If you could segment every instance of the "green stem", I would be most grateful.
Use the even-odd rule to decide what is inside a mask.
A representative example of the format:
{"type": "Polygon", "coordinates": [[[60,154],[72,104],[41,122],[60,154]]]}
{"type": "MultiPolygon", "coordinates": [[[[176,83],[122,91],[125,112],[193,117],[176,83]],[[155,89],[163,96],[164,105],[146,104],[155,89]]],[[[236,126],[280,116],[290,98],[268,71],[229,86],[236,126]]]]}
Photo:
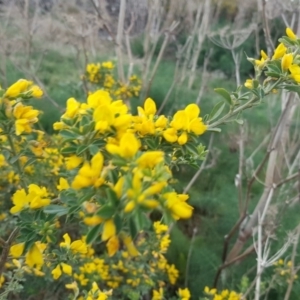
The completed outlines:
{"type": "MultiPolygon", "coordinates": [[[[22,187],[26,190],[27,190],[27,186],[24,180],[24,177],[22,176],[23,172],[22,171],[22,167],[19,158],[13,163],[15,165],[17,169],[20,176],[20,182],[22,187]]],[[[17,152],[14,145],[12,138],[8,133],[7,136],[12,153],[15,156],[17,156],[17,152]]]]}
{"type": "Polygon", "coordinates": [[[224,116],[215,122],[209,125],[209,129],[211,129],[223,123],[228,119],[235,115],[236,115],[240,112],[246,109],[251,107],[253,103],[253,102],[257,100],[257,98],[256,96],[252,96],[254,97],[248,101],[248,102],[233,110],[231,110],[224,116]]]}

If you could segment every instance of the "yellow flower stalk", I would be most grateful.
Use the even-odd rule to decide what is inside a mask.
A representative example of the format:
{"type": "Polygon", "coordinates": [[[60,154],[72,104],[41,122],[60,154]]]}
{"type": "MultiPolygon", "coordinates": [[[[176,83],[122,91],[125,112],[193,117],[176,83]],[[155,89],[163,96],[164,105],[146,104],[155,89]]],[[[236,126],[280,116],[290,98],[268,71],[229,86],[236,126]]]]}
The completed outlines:
{"type": "Polygon", "coordinates": [[[282,57],[281,64],[282,71],[287,71],[290,67],[292,65],[293,59],[293,54],[291,53],[287,54],[286,54],[282,57]]]}
{"type": "Polygon", "coordinates": [[[292,40],[297,40],[297,37],[291,28],[286,28],[286,33],[288,37],[292,40]]]}

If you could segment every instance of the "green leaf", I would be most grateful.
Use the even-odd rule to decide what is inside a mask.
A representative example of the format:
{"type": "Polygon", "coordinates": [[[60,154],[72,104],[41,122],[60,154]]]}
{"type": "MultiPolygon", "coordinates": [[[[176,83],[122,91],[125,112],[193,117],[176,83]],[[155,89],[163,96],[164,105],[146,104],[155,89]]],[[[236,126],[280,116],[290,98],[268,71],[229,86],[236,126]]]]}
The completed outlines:
{"type": "Polygon", "coordinates": [[[289,91],[300,93],[300,86],[298,85],[284,85],[283,88],[289,91]]]}
{"type": "Polygon", "coordinates": [[[60,153],[64,155],[68,154],[72,154],[76,153],[77,147],[78,146],[69,146],[67,147],[66,147],[62,149],[61,149],[60,153]]]}
{"type": "Polygon", "coordinates": [[[130,218],[129,221],[129,231],[132,238],[132,239],[136,239],[135,238],[138,232],[137,228],[133,219],[134,218],[130,218]]]}
{"type": "Polygon", "coordinates": [[[287,46],[293,46],[297,44],[297,42],[293,41],[288,37],[286,36],[281,37],[278,41],[281,43],[283,43],[287,46]]]}
{"type": "Polygon", "coordinates": [[[86,239],[86,243],[89,244],[93,243],[99,236],[101,231],[102,231],[102,224],[99,224],[95,226],[88,232],[86,239]]]}
{"type": "Polygon", "coordinates": [[[108,204],[103,206],[97,211],[97,215],[101,217],[102,218],[106,219],[110,219],[114,214],[115,212],[115,208],[112,206],[108,204]]]}
{"type": "Polygon", "coordinates": [[[28,160],[27,161],[24,165],[23,168],[23,170],[27,167],[31,165],[32,164],[38,160],[34,157],[33,157],[28,160]]]}
{"type": "Polygon", "coordinates": [[[102,147],[107,143],[102,139],[95,139],[93,142],[94,145],[96,145],[101,148],[102,147]]]}
{"type": "Polygon", "coordinates": [[[26,236],[26,240],[25,241],[23,253],[27,253],[31,248],[33,245],[35,241],[36,234],[35,233],[31,233],[33,234],[26,236]]]}
{"type": "Polygon", "coordinates": [[[220,133],[221,131],[221,129],[219,128],[208,128],[207,131],[215,132],[220,133]]]}
{"type": "Polygon", "coordinates": [[[232,101],[231,97],[229,93],[226,89],[222,88],[215,88],[214,91],[223,97],[230,106],[233,104],[232,101]]]}
{"type": "Polygon", "coordinates": [[[77,148],[76,153],[76,155],[79,155],[86,151],[88,148],[89,147],[85,145],[81,145],[77,148]]]}
{"type": "Polygon", "coordinates": [[[235,119],[235,122],[241,125],[245,124],[243,123],[245,122],[241,119],[235,119]]]}
{"type": "Polygon", "coordinates": [[[224,101],[220,101],[222,102],[217,103],[212,110],[209,116],[209,121],[211,121],[215,119],[223,112],[225,105],[224,101]]]}
{"type": "Polygon", "coordinates": [[[184,145],[185,149],[191,154],[198,155],[198,150],[196,146],[196,145],[189,143],[188,143],[184,145]]]}
{"type": "Polygon", "coordinates": [[[67,130],[61,130],[59,134],[64,138],[67,139],[75,139],[77,138],[77,134],[71,131],[67,130]]]}
{"type": "Polygon", "coordinates": [[[99,149],[97,145],[91,144],[90,146],[89,144],[89,148],[88,146],[90,154],[94,156],[95,155],[99,152],[99,149]]]}
{"type": "Polygon", "coordinates": [[[122,222],[123,224],[122,219],[117,213],[114,217],[114,225],[115,223],[117,233],[118,233],[120,232],[122,228],[122,222]]]}
{"type": "Polygon", "coordinates": [[[280,76],[280,74],[275,72],[266,71],[265,74],[265,75],[270,77],[279,78],[280,76]]]}
{"type": "Polygon", "coordinates": [[[135,224],[138,231],[139,232],[141,231],[149,228],[151,224],[151,222],[145,214],[137,210],[133,217],[134,219],[135,224]]]}
{"type": "Polygon", "coordinates": [[[114,206],[118,205],[119,204],[119,200],[116,193],[112,189],[108,188],[107,190],[106,188],[106,194],[109,202],[114,206]]]}
{"type": "Polygon", "coordinates": [[[13,164],[19,159],[20,155],[19,153],[18,155],[14,156],[9,159],[9,163],[12,164],[13,164]]]}
{"type": "Polygon", "coordinates": [[[62,216],[67,214],[68,212],[68,208],[60,205],[50,205],[45,207],[44,207],[43,211],[48,214],[56,214],[58,216],[62,216]]]}
{"type": "Polygon", "coordinates": [[[81,206],[76,205],[78,206],[73,206],[69,208],[68,215],[72,215],[73,214],[81,209],[81,206]]]}

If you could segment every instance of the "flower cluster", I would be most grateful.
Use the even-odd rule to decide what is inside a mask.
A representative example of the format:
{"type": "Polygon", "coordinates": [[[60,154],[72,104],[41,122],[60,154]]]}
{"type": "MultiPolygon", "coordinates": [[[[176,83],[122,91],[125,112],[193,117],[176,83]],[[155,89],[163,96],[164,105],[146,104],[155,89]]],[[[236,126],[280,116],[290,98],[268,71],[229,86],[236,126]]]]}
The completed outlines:
{"type": "Polygon", "coordinates": [[[111,96],[115,99],[121,99],[125,100],[130,99],[134,97],[138,97],[141,89],[141,82],[136,75],[132,75],[126,83],[120,81],[116,79],[115,72],[115,65],[110,61],[99,63],[91,63],[86,66],[86,72],[83,78],[87,80],[90,84],[92,90],[95,90],[95,87],[100,88],[104,90],[109,92],[111,96]]]}
{"type": "MultiPolygon", "coordinates": [[[[115,100],[106,90],[98,90],[88,96],[85,104],[73,98],[68,99],[66,110],[54,127],[59,133],[51,136],[33,127],[38,121],[39,111],[26,104],[31,97],[41,97],[42,91],[30,81],[20,80],[5,91],[1,100],[1,112],[4,117],[0,123],[1,132],[0,179],[1,190],[11,202],[4,203],[1,218],[8,226],[15,226],[18,236],[11,246],[7,259],[6,268],[21,277],[32,276],[65,282],[66,289],[85,299],[108,299],[112,294],[116,297],[121,297],[133,288],[141,287],[140,294],[154,293],[158,289],[177,284],[179,273],[175,265],[168,262],[165,256],[171,242],[167,224],[179,219],[189,219],[194,209],[187,203],[188,195],[178,193],[172,186],[172,167],[180,151],[185,151],[185,162],[191,154],[185,145],[194,146],[207,127],[199,116],[200,110],[195,104],[188,105],[185,109],[175,113],[173,117],[156,116],[156,104],[149,97],[139,109],[137,117],[131,114],[126,104],[121,100],[115,100]],[[151,214],[154,210],[163,222],[155,222],[152,228],[151,214]],[[16,216],[14,224],[9,221],[9,213],[16,216]],[[98,244],[106,245],[99,251],[98,244]]],[[[189,299],[190,295],[187,289],[180,289],[177,296],[181,299],[189,299]]],[[[12,279],[5,274],[1,279],[1,284],[12,279]]],[[[193,157],[199,158],[201,154],[192,153],[193,157]]]]}
{"type": "Polygon", "coordinates": [[[214,288],[210,289],[210,288],[206,286],[204,290],[204,292],[207,296],[208,297],[204,299],[219,300],[239,300],[242,298],[242,294],[236,292],[232,290],[231,291],[227,289],[220,291],[214,288]]]}

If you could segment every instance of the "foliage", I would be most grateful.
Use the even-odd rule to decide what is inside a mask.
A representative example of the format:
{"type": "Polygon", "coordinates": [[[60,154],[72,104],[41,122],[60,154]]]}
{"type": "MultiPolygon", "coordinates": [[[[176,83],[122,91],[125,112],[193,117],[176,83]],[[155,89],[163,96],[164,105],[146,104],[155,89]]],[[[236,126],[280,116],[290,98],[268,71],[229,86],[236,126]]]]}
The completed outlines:
{"type": "MultiPolygon", "coordinates": [[[[62,295],[68,294],[75,299],[101,299],[118,298],[139,299],[146,295],[158,300],[168,297],[188,300],[191,296],[187,287],[179,288],[174,294],[174,286],[179,276],[178,268],[168,262],[165,256],[171,241],[169,232],[174,222],[180,219],[191,219],[194,207],[187,203],[188,195],[179,193],[174,187],[173,171],[181,165],[197,166],[205,157],[207,152],[202,144],[202,135],[208,131],[221,132],[219,126],[232,121],[242,123],[241,113],[245,110],[261,104],[263,97],[280,89],[299,93],[300,71],[298,52],[300,41],[289,29],[270,59],[263,51],[260,59],[248,59],[255,65],[255,78],[247,80],[244,86],[231,93],[221,87],[215,90],[223,99],[204,117],[200,118],[200,109],[195,103],[178,110],[172,117],[156,114],[156,103],[149,97],[142,107],[138,107],[138,114],[133,116],[120,96],[127,100],[140,91],[137,77],[125,88],[114,81],[106,82],[111,76],[112,63],[88,65],[86,77],[90,83],[99,84],[101,88],[90,93],[84,103],[72,98],[68,98],[66,110],[58,122],[53,125],[58,134],[49,137],[44,131],[35,129],[40,112],[29,105],[30,98],[41,98],[44,92],[31,81],[21,79],[5,90],[1,90],[0,116],[1,144],[0,166],[1,170],[1,194],[3,199],[10,200],[1,202],[3,214],[1,218],[3,225],[2,253],[0,261],[0,282],[4,288],[0,298],[10,291],[23,288],[25,295],[43,293],[47,284],[50,288],[57,286],[57,281],[65,284],[66,290],[60,288],[58,292],[62,295]],[[25,283],[34,278],[36,284],[33,292],[25,283]]],[[[205,288],[208,299],[241,299],[240,292],[205,288]]]]}

